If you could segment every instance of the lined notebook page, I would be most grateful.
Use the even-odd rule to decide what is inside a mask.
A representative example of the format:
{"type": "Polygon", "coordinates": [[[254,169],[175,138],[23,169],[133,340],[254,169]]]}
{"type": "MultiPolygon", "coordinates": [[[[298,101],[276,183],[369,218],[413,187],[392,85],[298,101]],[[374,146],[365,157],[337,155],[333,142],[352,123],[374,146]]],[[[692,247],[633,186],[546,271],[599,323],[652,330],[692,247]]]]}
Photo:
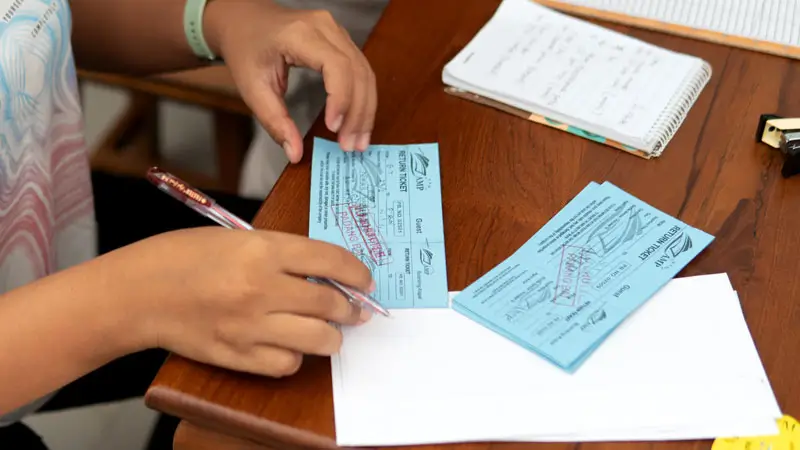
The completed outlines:
{"type": "Polygon", "coordinates": [[[800,0],[557,0],[560,3],[591,8],[698,29],[713,31],[728,35],[792,46],[800,47],[800,0]]]}
{"type": "Polygon", "coordinates": [[[706,64],[700,59],[666,50],[555,11],[528,0],[505,0],[492,18],[467,46],[445,67],[443,78],[446,84],[534,113],[539,114],[632,146],[647,147],[658,132],[674,119],[677,104],[706,64]]]}

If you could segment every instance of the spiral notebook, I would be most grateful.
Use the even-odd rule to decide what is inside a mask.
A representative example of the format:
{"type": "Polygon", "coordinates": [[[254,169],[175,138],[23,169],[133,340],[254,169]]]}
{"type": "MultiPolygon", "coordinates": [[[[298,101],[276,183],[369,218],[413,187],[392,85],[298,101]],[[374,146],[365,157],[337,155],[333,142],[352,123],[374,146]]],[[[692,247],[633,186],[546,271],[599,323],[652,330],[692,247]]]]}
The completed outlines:
{"type": "Polygon", "coordinates": [[[697,39],[800,60],[800,0],[583,0],[535,0],[540,4],[574,14],[697,39]]]}
{"type": "Polygon", "coordinates": [[[677,131],[710,78],[712,70],[708,63],[697,57],[670,51],[550,9],[529,0],[504,0],[490,20],[458,55],[445,66],[442,77],[448,93],[503,110],[534,122],[549,126],[647,158],[660,156],[677,131]]]}

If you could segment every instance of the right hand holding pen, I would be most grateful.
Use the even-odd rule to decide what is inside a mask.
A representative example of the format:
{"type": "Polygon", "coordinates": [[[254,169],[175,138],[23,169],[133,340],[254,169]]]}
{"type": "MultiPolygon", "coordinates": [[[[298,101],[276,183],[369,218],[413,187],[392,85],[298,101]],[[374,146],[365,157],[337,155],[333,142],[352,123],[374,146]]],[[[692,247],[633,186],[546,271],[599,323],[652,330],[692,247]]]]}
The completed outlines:
{"type": "Polygon", "coordinates": [[[295,235],[260,231],[238,231],[209,227],[168,233],[145,240],[101,257],[112,270],[110,276],[120,276],[126,308],[130,308],[132,320],[139,320],[137,331],[144,347],[161,347],[191,359],[235,370],[278,377],[292,374],[299,369],[303,354],[330,355],[337,352],[341,344],[341,333],[327,321],[348,325],[359,324],[369,318],[369,313],[350,303],[335,288],[305,280],[307,276],[330,278],[367,292],[374,290],[370,272],[356,257],[341,247],[295,235]]]}

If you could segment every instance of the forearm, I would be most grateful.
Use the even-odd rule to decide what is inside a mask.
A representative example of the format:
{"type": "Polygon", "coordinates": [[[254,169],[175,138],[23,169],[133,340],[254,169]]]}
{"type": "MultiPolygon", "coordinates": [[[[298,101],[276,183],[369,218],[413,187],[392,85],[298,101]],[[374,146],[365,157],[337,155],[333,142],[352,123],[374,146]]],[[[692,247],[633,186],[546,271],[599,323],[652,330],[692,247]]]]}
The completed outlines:
{"type": "MultiPolygon", "coordinates": [[[[83,69],[144,75],[195,68],[206,64],[194,55],[186,39],[183,26],[183,13],[185,0],[70,0],[73,19],[73,43],[77,66],[83,69]]],[[[213,4],[224,0],[215,0],[209,3],[207,13],[213,4]]],[[[214,49],[211,40],[206,36],[209,45],[214,49]]]]}
{"type": "Polygon", "coordinates": [[[125,354],[138,350],[140,346],[133,328],[138,325],[119,308],[119,298],[115,298],[114,281],[97,260],[59,273],[0,296],[0,416],[47,394],[114,359],[125,354]]]}

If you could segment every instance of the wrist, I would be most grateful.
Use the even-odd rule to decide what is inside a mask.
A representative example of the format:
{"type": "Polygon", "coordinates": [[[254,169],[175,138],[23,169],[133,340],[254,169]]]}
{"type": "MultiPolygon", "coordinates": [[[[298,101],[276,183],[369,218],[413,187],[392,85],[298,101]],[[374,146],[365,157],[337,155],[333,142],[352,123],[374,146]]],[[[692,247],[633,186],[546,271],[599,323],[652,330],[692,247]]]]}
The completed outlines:
{"type": "Polygon", "coordinates": [[[218,7],[219,0],[183,0],[183,28],[185,39],[193,55],[202,60],[212,62],[220,60],[221,34],[224,27],[222,22],[216,19],[225,8],[218,7]]]}
{"type": "Polygon", "coordinates": [[[226,13],[234,3],[229,0],[208,0],[203,15],[202,29],[207,44],[212,53],[218,57],[222,56],[224,52],[222,43],[224,33],[226,26],[226,13]]]}
{"type": "Polygon", "coordinates": [[[97,337],[98,347],[103,349],[97,357],[114,359],[124,355],[154,347],[156,342],[150,319],[151,313],[146,307],[140,295],[141,290],[130,283],[132,277],[129,268],[118,266],[118,262],[110,253],[58,274],[53,277],[68,276],[69,280],[62,280],[65,290],[72,291],[71,300],[77,303],[77,310],[87,318],[86,328],[92,336],[97,337]]]}

